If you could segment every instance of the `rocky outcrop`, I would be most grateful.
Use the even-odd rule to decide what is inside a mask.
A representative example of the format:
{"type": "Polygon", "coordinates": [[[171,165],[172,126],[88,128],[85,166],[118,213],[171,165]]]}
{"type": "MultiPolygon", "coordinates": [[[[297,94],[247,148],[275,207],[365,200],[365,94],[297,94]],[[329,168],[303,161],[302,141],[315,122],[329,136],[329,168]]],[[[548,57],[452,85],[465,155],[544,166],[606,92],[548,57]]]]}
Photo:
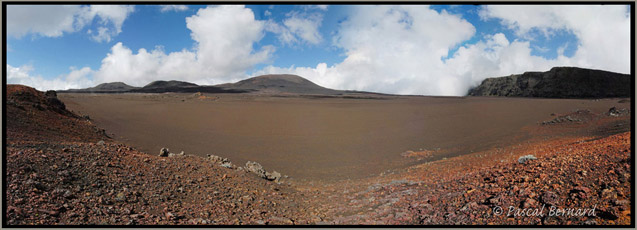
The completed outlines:
{"type": "Polygon", "coordinates": [[[206,159],[214,163],[218,164],[223,167],[227,168],[231,168],[233,169],[237,167],[229,161],[229,159],[214,155],[209,154],[206,159]]]}
{"type": "Polygon", "coordinates": [[[621,97],[630,97],[631,93],[631,76],[626,74],[622,74],[599,70],[588,69],[573,67],[554,67],[550,71],[544,72],[526,72],[522,74],[495,78],[488,78],[482,81],[480,85],[470,90],[468,95],[473,96],[494,96],[517,97],[567,98],[598,98],[621,97]]]}
{"type": "Polygon", "coordinates": [[[264,179],[272,181],[279,182],[282,175],[274,170],[272,173],[266,171],[260,164],[256,162],[248,161],[245,166],[245,170],[254,174],[264,179]]]}

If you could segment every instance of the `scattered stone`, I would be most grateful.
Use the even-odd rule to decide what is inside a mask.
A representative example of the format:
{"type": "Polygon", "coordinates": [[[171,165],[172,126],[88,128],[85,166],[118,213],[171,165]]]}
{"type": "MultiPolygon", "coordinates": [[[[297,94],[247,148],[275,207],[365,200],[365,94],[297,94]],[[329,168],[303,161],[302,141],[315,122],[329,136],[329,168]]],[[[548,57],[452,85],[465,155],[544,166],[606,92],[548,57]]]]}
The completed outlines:
{"type": "Polygon", "coordinates": [[[167,148],[161,148],[160,152],[158,156],[163,157],[168,157],[170,152],[169,153],[169,149],[167,148]]]}
{"type": "Polygon", "coordinates": [[[550,191],[546,191],[541,197],[542,202],[549,205],[556,206],[558,205],[559,199],[558,195],[555,193],[550,191]]]}
{"type": "Polygon", "coordinates": [[[209,154],[208,156],[207,154],[207,159],[212,162],[220,164],[231,163],[227,158],[225,158],[218,156],[209,154]]]}
{"type": "Polygon", "coordinates": [[[275,171],[271,172],[273,173],[266,172],[266,179],[277,182],[279,182],[281,177],[281,174],[275,171]]]}
{"type": "Polygon", "coordinates": [[[268,220],[267,224],[270,225],[293,225],[294,223],[290,218],[282,217],[272,217],[268,220]]]}
{"type": "Polygon", "coordinates": [[[590,193],[592,191],[588,188],[583,186],[577,186],[570,191],[571,196],[580,199],[586,199],[590,193]]]}
{"type": "Polygon", "coordinates": [[[251,172],[262,178],[267,178],[266,176],[266,172],[260,164],[256,162],[248,161],[247,163],[246,161],[245,169],[249,172],[251,172]]]}
{"type": "Polygon", "coordinates": [[[126,199],[126,197],[124,193],[122,192],[121,192],[117,194],[115,198],[115,201],[122,202],[124,202],[126,199]]]}
{"type": "Polygon", "coordinates": [[[613,204],[617,206],[622,206],[629,205],[630,203],[630,201],[628,200],[615,200],[614,199],[613,204]]]}
{"type": "Polygon", "coordinates": [[[48,186],[38,181],[35,181],[31,179],[30,179],[25,183],[28,185],[30,185],[37,189],[41,191],[46,191],[48,190],[48,186]]]}
{"type": "Polygon", "coordinates": [[[263,169],[263,168],[260,164],[256,162],[248,161],[245,166],[245,170],[249,172],[251,172],[264,179],[272,181],[279,182],[282,176],[279,172],[274,171],[270,173],[263,169]]]}
{"type": "Polygon", "coordinates": [[[622,108],[624,109],[619,109],[615,107],[611,107],[608,112],[608,116],[618,117],[621,116],[628,114],[629,116],[630,112],[628,109],[622,108]]]}
{"type": "Polygon", "coordinates": [[[527,162],[528,161],[532,160],[536,160],[537,158],[533,155],[524,155],[526,156],[522,156],[518,158],[518,163],[523,164],[527,162]]]}
{"type": "Polygon", "coordinates": [[[227,168],[231,168],[234,166],[229,162],[224,162],[226,163],[222,163],[221,166],[227,168]]]}

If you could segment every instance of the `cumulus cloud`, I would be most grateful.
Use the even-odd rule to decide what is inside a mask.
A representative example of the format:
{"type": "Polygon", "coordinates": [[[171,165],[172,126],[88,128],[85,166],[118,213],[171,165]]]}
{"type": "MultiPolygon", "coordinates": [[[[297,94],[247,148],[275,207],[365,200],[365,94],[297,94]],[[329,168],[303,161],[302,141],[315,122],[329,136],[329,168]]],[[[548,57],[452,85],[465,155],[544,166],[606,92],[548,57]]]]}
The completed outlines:
{"type": "Polygon", "coordinates": [[[266,31],[278,34],[279,40],[284,44],[289,45],[308,44],[315,45],[320,43],[323,39],[321,34],[319,31],[323,18],[323,14],[320,12],[312,12],[311,10],[315,9],[326,10],[326,6],[324,9],[318,6],[309,8],[307,5],[304,11],[301,12],[297,11],[293,11],[287,14],[285,19],[283,21],[282,25],[277,23],[272,20],[268,21],[265,27],[266,31]]]}
{"type": "Polygon", "coordinates": [[[520,40],[509,41],[504,34],[498,33],[494,35],[488,35],[481,41],[475,44],[460,47],[456,53],[445,62],[446,68],[446,72],[458,83],[455,87],[455,92],[451,95],[462,95],[466,93],[469,88],[478,85],[481,81],[487,77],[502,76],[530,71],[546,71],[555,66],[571,66],[573,61],[561,54],[555,59],[551,60],[536,56],[531,55],[531,46],[529,41],[518,41],[520,40]]]}
{"type": "Polygon", "coordinates": [[[346,57],[344,61],[329,67],[323,63],[314,68],[299,67],[295,68],[285,68],[269,67],[255,74],[274,73],[279,71],[296,73],[324,86],[333,88],[375,91],[392,93],[449,95],[454,94],[453,87],[447,87],[454,84],[451,78],[446,74],[442,58],[447,56],[449,50],[473,36],[475,29],[470,23],[456,15],[452,15],[445,12],[440,13],[425,6],[357,6],[346,21],[342,22],[334,40],[335,45],[345,50],[346,57]]]}
{"type": "Polygon", "coordinates": [[[58,37],[65,33],[73,32],[76,31],[76,24],[78,23],[77,16],[81,10],[81,6],[72,5],[68,6],[54,5],[7,5],[7,35],[19,38],[29,33],[39,34],[40,35],[50,37],[58,37]]]}
{"type": "Polygon", "coordinates": [[[55,89],[56,90],[63,89],[84,88],[93,86],[93,81],[89,78],[93,71],[90,68],[86,67],[78,69],[72,67],[69,74],[50,79],[43,78],[42,76],[33,74],[34,68],[29,65],[24,65],[17,68],[7,64],[7,84],[20,84],[30,86],[42,91],[55,89]]]}
{"type": "Polygon", "coordinates": [[[7,34],[13,37],[20,38],[28,34],[50,37],[59,37],[66,33],[71,33],[79,31],[96,18],[99,18],[99,25],[96,33],[91,32],[92,39],[99,42],[110,41],[112,37],[117,35],[121,32],[122,24],[130,13],[134,11],[134,6],[100,5],[80,6],[76,5],[7,5],[7,34]]]}
{"type": "Polygon", "coordinates": [[[511,40],[501,33],[484,35],[477,43],[462,45],[452,56],[447,58],[448,51],[475,35],[475,28],[459,16],[432,10],[425,6],[412,7],[390,6],[359,6],[342,25],[334,39],[335,45],[344,49],[346,57],[343,62],[331,66],[321,63],[314,67],[281,67],[269,66],[253,75],[272,73],[291,73],[303,76],[324,86],[333,88],[363,90],[390,93],[436,95],[465,95],[469,88],[475,86],[488,77],[502,76],[529,71],[546,71],[555,66],[575,66],[608,70],[625,73],[630,73],[630,19],[626,6],[506,6],[498,5],[482,8],[479,14],[485,19],[498,18],[502,24],[514,30],[520,38],[511,40]],[[577,50],[573,57],[564,57],[565,44],[558,49],[558,56],[553,60],[531,55],[533,36],[550,36],[559,29],[574,33],[579,41],[577,50]]]}
{"type": "Polygon", "coordinates": [[[183,11],[188,10],[188,7],[185,5],[164,5],[160,6],[160,12],[178,11],[183,11]]]}
{"type": "Polygon", "coordinates": [[[134,11],[134,6],[105,5],[91,5],[91,6],[83,8],[82,12],[80,16],[83,19],[83,23],[91,22],[96,17],[100,19],[99,21],[98,34],[92,34],[92,38],[96,41],[101,42],[110,42],[111,38],[121,33],[122,24],[128,16],[128,15],[134,11]]]}
{"type": "Polygon", "coordinates": [[[597,68],[624,73],[630,73],[630,21],[629,6],[615,5],[556,5],[542,6],[536,5],[532,6],[516,5],[492,5],[483,7],[480,11],[480,16],[485,19],[494,18],[500,20],[502,24],[515,31],[517,35],[524,37],[532,36],[535,30],[549,37],[556,31],[563,30],[573,33],[578,39],[577,49],[571,60],[573,64],[582,67],[597,68]]]}
{"type": "Polygon", "coordinates": [[[299,37],[303,40],[311,44],[318,44],[322,39],[322,37],[318,30],[319,25],[320,26],[322,18],[320,15],[313,15],[308,18],[300,17],[297,15],[293,15],[293,16],[284,20],[283,23],[290,31],[293,35],[294,34],[299,37]]]}
{"type": "Polygon", "coordinates": [[[302,9],[303,8],[306,10],[311,10],[316,9],[324,11],[327,11],[329,6],[330,5],[302,5],[302,9]]]}
{"type": "MultiPolygon", "coordinates": [[[[344,61],[331,65],[319,62],[316,66],[284,67],[271,65],[255,71],[253,66],[270,62],[275,49],[271,46],[264,46],[256,51],[253,46],[263,38],[265,32],[274,32],[284,44],[319,44],[323,39],[318,31],[322,18],[321,11],[290,12],[281,23],[256,20],[252,11],[244,6],[210,6],[185,19],[195,44],[194,48],[168,53],[161,48],[132,50],[121,43],[116,43],[104,59],[99,69],[72,69],[71,73],[49,81],[33,75],[30,66],[7,67],[8,82],[32,84],[50,88],[71,88],[83,85],[89,86],[105,82],[122,81],[132,85],[141,86],[155,80],[183,80],[201,84],[217,84],[248,78],[246,71],[251,71],[251,76],[274,73],[288,73],[297,74],[326,87],[388,93],[434,95],[465,95],[468,89],[478,84],[485,78],[534,71],[546,71],[555,66],[577,66],[626,73],[630,72],[630,17],[626,6],[543,6],[527,8],[523,6],[487,6],[480,9],[480,16],[485,20],[496,20],[514,31],[515,37],[508,37],[499,32],[476,35],[476,28],[460,15],[437,11],[425,6],[354,6],[346,20],[342,21],[331,39],[332,45],[343,50],[344,61]],[[549,59],[531,54],[533,49],[543,51],[532,39],[537,36],[552,37],[556,31],[565,31],[577,36],[578,44],[563,44],[557,50],[557,57],[549,59]],[[578,46],[572,57],[564,56],[564,49],[573,45],[578,46]],[[477,42],[465,43],[478,35],[477,42]]],[[[77,16],[68,23],[50,31],[40,28],[21,33],[39,33],[47,37],[77,30],[77,16]]],[[[106,19],[115,25],[118,20],[106,19]]]]}
{"type": "Polygon", "coordinates": [[[94,75],[96,83],[122,81],[134,85],[141,86],[155,80],[183,80],[201,84],[214,84],[241,79],[245,77],[245,71],[251,69],[254,65],[268,61],[274,51],[273,46],[264,46],[259,50],[253,50],[253,44],[261,39],[264,35],[265,22],[256,20],[252,11],[244,6],[229,5],[231,6],[211,6],[200,10],[193,16],[186,18],[187,28],[191,30],[191,37],[196,43],[194,50],[183,50],[178,52],[166,53],[159,47],[149,51],[142,48],[135,53],[121,43],[115,44],[108,55],[103,60],[100,68],[94,75]]]}

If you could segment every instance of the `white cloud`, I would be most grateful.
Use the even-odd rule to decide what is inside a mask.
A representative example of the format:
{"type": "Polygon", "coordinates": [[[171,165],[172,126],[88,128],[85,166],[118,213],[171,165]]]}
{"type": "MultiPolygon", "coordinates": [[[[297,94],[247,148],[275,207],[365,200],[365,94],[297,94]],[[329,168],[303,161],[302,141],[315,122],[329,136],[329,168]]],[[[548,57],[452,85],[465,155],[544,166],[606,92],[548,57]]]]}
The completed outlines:
{"type": "Polygon", "coordinates": [[[280,41],[284,44],[293,46],[304,43],[314,45],[319,44],[323,39],[321,34],[319,31],[323,18],[323,14],[319,12],[307,12],[312,9],[306,6],[304,12],[293,11],[287,14],[285,19],[283,21],[283,26],[271,20],[269,20],[266,25],[266,31],[278,34],[280,41]]]}
{"type": "Polygon", "coordinates": [[[33,70],[33,67],[29,65],[24,65],[17,68],[7,64],[7,84],[21,84],[30,86],[42,91],[56,89],[61,89],[84,88],[93,86],[93,82],[89,77],[93,71],[87,67],[80,69],[71,68],[69,75],[59,76],[53,79],[46,79],[41,76],[32,74],[33,70]]]}
{"type": "Polygon", "coordinates": [[[121,31],[123,23],[130,13],[134,11],[134,6],[106,5],[92,5],[83,10],[80,17],[84,19],[84,23],[91,22],[95,17],[99,17],[100,20],[99,23],[102,26],[99,26],[97,34],[93,34],[92,37],[95,41],[102,42],[110,42],[112,37],[118,35],[121,31]]]}
{"type": "Polygon", "coordinates": [[[314,9],[318,10],[327,11],[329,6],[330,5],[302,5],[302,8],[306,10],[316,10],[314,9]]]}
{"type": "Polygon", "coordinates": [[[326,87],[341,89],[348,89],[374,91],[391,93],[447,95],[456,93],[453,88],[449,89],[448,85],[453,84],[453,79],[447,76],[442,58],[447,56],[450,49],[471,37],[475,32],[475,28],[469,23],[456,15],[451,15],[445,12],[439,13],[425,6],[357,6],[348,19],[342,23],[334,39],[335,45],[345,50],[346,57],[344,61],[329,67],[323,63],[314,68],[300,67],[281,68],[269,67],[254,74],[285,72],[298,74],[326,87]]]}
{"type": "Polygon", "coordinates": [[[74,26],[77,22],[77,14],[82,10],[80,6],[73,5],[69,6],[53,5],[7,5],[7,35],[15,37],[21,37],[29,33],[34,33],[49,37],[58,37],[65,33],[73,32],[77,30],[74,26]]]}
{"type": "Polygon", "coordinates": [[[16,38],[20,38],[28,34],[50,37],[59,37],[66,33],[72,33],[81,30],[95,18],[99,18],[99,26],[97,34],[92,34],[92,38],[99,42],[106,41],[110,41],[112,37],[117,35],[121,32],[122,24],[130,13],[134,11],[134,6],[100,5],[80,6],[74,5],[8,5],[7,14],[7,31],[8,35],[16,38]]]}
{"type": "Polygon", "coordinates": [[[262,38],[265,25],[264,21],[255,20],[253,12],[249,9],[242,6],[230,6],[213,6],[198,10],[196,15],[186,18],[187,28],[191,29],[191,37],[196,43],[194,51],[184,50],[167,54],[159,47],[152,50],[140,49],[135,53],[121,43],[115,44],[94,75],[96,83],[119,81],[125,82],[133,85],[142,86],[154,80],[183,80],[201,84],[211,84],[222,83],[243,78],[246,71],[255,65],[269,60],[275,48],[265,45],[261,50],[255,51],[252,45],[262,38]]]}
{"type": "Polygon", "coordinates": [[[160,10],[161,12],[178,11],[183,11],[188,10],[188,7],[185,5],[162,5],[160,6],[160,10]]]}
{"type": "Polygon", "coordinates": [[[449,50],[473,36],[476,28],[456,15],[451,15],[443,11],[439,13],[426,7],[359,6],[342,25],[334,39],[335,45],[344,49],[347,58],[342,62],[331,66],[321,63],[314,67],[291,67],[285,68],[269,66],[252,74],[281,73],[291,73],[303,76],[323,86],[340,89],[349,89],[407,94],[442,95],[465,95],[469,88],[478,84],[485,78],[502,76],[530,71],[546,71],[555,66],[575,66],[600,69],[625,73],[630,73],[630,19],[625,6],[533,6],[509,6],[495,5],[482,9],[480,15],[485,19],[494,17],[503,19],[502,23],[513,30],[524,39],[530,39],[538,35],[550,37],[558,30],[568,30],[578,38],[579,42],[575,55],[569,58],[563,55],[568,43],[560,47],[556,58],[550,59],[531,55],[532,41],[518,40],[511,41],[502,33],[486,35],[479,42],[462,46],[450,57],[446,59],[449,50]]]}
{"type": "MultiPolygon", "coordinates": [[[[140,49],[135,53],[121,42],[116,43],[104,59],[98,70],[92,70],[88,67],[80,69],[72,68],[69,74],[49,80],[31,74],[31,66],[16,67],[8,66],[7,74],[9,83],[26,84],[42,90],[55,89],[83,88],[106,82],[120,81],[137,86],[142,86],[156,80],[182,80],[200,84],[214,84],[243,79],[246,75],[245,71],[251,69],[257,64],[267,62],[274,51],[274,46],[264,46],[259,50],[253,50],[253,44],[261,39],[264,35],[265,22],[256,20],[251,10],[242,6],[230,5],[232,6],[213,6],[201,9],[193,16],[186,18],[187,27],[191,30],[191,36],[195,43],[194,50],[184,50],[177,52],[165,53],[160,45],[152,50],[140,49]]],[[[107,19],[117,24],[122,21],[107,19]]],[[[116,15],[110,15],[102,18],[112,18],[116,15]]]]}
{"type": "Polygon", "coordinates": [[[322,20],[322,17],[317,15],[310,16],[309,18],[304,18],[297,15],[292,15],[294,16],[288,18],[283,21],[283,23],[289,30],[293,34],[299,37],[303,40],[311,44],[316,44],[321,43],[322,37],[318,30],[322,20]]]}
{"type": "MultiPolygon", "coordinates": [[[[630,72],[630,19],[625,6],[589,6],[562,8],[554,6],[517,9],[524,6],[489,6],[480,10],[480,14],[484,19],[497,18],[506,26],[514,30],[519,39],[508,38],[502,33],[480,35],[478,43],[460,45],[475,36],[476,29],[459,15],[435,11],[426,6],[382,6],[356,6],[331,39],[333,45],[343,50],[345,58],[341,63],[330,65],[320,63],[312,67],[287,67],[269,66],[251,73],[255,75],[274,73],[290,73],[297,74],[326,87],[391,93],[435,95],[465,95],[468,89],[487,77],[503,76],[528,71],[546,71],[555,66],[577,66],[626,73],[630,72]],[[578,44],[563,44],[558,50],[557,58],[551,59],[531,55],[532,48],[543,52],[532,40],[534,36],[552,36],[557,30],[565,30],[577,36],[578,44]],[[564,50],[570,45],[578,48],[572,57],[564,57],[564,50]],[[457,51],[448,57],[449,52],[456,47],[457,51]]],[[[21,82],[47,88],[74,88],[106,82],[122,81],[132,85],[141,86],[155,80],[183,80],[201,84],[214,84],[246,79],[246,72],[258,64],[268,63],[274,51],[273,46],[264,46],[258,51],[252,46],[261,40],[265,31],[274,32],[284,44],[319,43],[324,39],[307,28],[319,28],[322,18],[296,12],[289,13],[282,23],[256,20],[250,8],[234,6],[211,6],[186,19],[187,26],[195,43],[194,49],[167,53],[159,46],[151,50],[140,49],[135,52],[120,43],[114,45],[99,69],[94,71],[89,68],[72,69],[70,74],[51,80],[31,75],[30,66],[7,67],[8,83],[21,82]]],[[[48,36],[74,31],[77,24],[73,21],[69,26],[62,26],[50,31],[39,28],[21,33],[38,33],[48,36]]],[[[116,26],[116,19],[106,19],[116,26]]]]}
{"type": "Polygon", "coordinates": [[[547,47],[535,46],[533,46],[534,49],[541,53],[546,53],[550,51],[551,50],[547,47]]]}
{"type": "Polygon", "coordinates": [[[563,30],[573,33],[579,40],[575,54],[571,59],[573,64],[582,67],[597,68],[624,73],[630,73],[630,22],[629,7],[620,5],[556,5],[542,6],[536,5],[532,6],[516,5],[491,5],[481,9],[480,14],[484,19],[495,18],[501,20],[502,24],[512,29],[519,35],[525,37],[532,36],[533,31],[537,30],[549,37],[556,31],[563,30]]]}
{"type": "Polygon", "coordinates": [[[550,60],[540,57],[531,55],[531,46],[529,41],[509,41],[504,34],[498,33],[494,35],[488,35],[481,41],[475,44],[460,47],[456,53],[445,62],[447,73],[451,76],[458,82],[454,95],[461,95],[467,92],[470,87],[478,85],[484,78],[489,77],[503,76],[531,71],[546,71],[555,66],[571,66],[572,62],[567,57],[560,55],[555,59],[550,60]]]}

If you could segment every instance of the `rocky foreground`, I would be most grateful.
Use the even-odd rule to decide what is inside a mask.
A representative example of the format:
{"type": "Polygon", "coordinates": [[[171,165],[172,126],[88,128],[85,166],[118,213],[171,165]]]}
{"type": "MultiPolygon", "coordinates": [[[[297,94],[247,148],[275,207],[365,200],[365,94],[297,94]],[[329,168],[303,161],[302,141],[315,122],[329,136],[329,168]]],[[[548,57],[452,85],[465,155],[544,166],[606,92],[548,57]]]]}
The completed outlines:
{"type": "MultiPolygon", "coordinates": [[[[247,165],[235,164],[216,156],[205,158],[161,151],[162,156],[141,152],[112,140],[87,117],[81,117],[67,111],[53,92],[42,93],[27,87],[8,85],[7,90],[6,192],[5,224],[9,226],[24,225],[69,225],[86,224],[109,225],[198,225],[202,224],[231,225],[379,224],[450,225],[458,224],[529,225],[630,225],[633,205],[631,166],[631,134],[627,132],[606,137],[567,137],[556,139],[538,140],[423,164],[371,178],[352,181],[290,183],[272,171],[259,170],[254,161],[247,165]]],[[[537,126],[563,125],[584,120],[583,116],[568,115],[573,118],[537,126]]],[[[628,111],[614,112],[615,116],[606,115],[610,120],[626,119],[628,111]]]]}

